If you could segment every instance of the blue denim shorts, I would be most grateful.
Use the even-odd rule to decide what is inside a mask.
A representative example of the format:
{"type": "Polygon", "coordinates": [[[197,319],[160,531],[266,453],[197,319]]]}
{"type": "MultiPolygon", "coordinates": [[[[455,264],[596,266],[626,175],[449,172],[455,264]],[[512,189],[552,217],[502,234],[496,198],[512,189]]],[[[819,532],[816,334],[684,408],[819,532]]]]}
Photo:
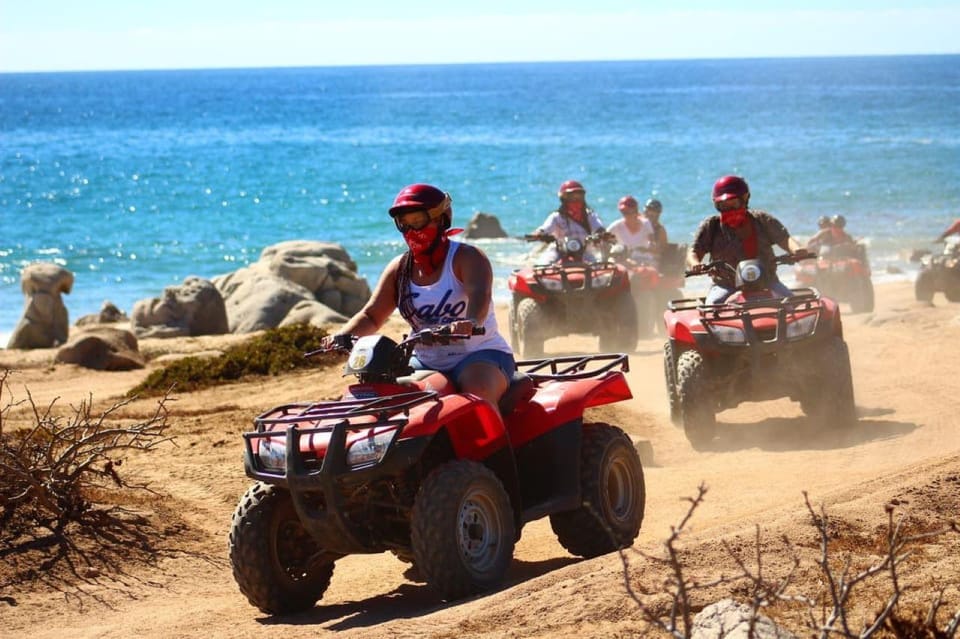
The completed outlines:
{"type": "MultiPolygon", "coordinates": [[[[494,349],[482,349],[471,353],[464,358],[452,369],[440,371],[453,381],[457,380],[464,368],[475,362],[486,362],[494,365],[501,370],[509,381],[516,370],[515,357],[510,353],[494,349]]],[[[411,357],[410,364],[414,369],[422,369],[427,368],[415,357],[411,357]]]]}

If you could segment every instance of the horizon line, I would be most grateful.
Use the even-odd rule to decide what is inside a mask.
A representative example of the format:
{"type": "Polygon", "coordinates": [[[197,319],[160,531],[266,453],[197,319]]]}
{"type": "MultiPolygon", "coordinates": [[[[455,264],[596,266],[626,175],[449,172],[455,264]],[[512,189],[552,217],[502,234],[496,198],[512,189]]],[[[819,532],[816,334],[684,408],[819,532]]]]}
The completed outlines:
{"type": "Polygon", "coordinates": [[[100,73],[137,73],[183,71],[225,71],[359,68],[475,66],[601,63],[646,62],[686,62],[764,60],[841,59],[872,58],[942,57],[959,56],[960,51],[947,52],[897,53],[806,54],[786,55],[766,55],[723,57],[631,58],[548,60],[506,60],[439,62],[403,62],[324,64],[305,64],[246,66],[149,67],[143,68],[111,68],[30,70],[0,69],[0,75],[24,75],[100,73]]]}

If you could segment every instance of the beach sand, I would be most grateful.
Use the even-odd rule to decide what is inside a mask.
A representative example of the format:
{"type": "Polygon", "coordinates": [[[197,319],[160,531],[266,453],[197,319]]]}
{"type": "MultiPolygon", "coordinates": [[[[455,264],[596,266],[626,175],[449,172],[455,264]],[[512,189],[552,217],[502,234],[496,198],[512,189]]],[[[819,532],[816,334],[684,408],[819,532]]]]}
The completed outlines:
{"type": "MultiPolygon", "coordinates": [[[[241,436],[256,415],[274,403],[333,397],[344,387],[339,368],[260,379],[178,396],[171,403],[170,429],[178,444],[131,457],[122,472],[148,479],[157,495],[140,506],[163,532],[160,552],[147,559],[135,554],[89,570],[81,561],[75,574],[57,573],[26,583],[10,584],[11,559],[0,570],[0,623],[5,637],[121,637],[237,639],[243,637],[571,637],[640,636],[645,623],[625,584],[649,593],[662,592],[666,569],[630,550],[621,557],[615,553],[591,560],[571,558],[557,542],[546,519],[526,525],[503,590],[451,605],[439,602],[423,584],[405,577],[406,566],[389,554],[348,557],[338,561],[331,586],[316,609],[294,617],[269,618],[250,606],[235,585],[227,557],[227,536],[234,507],[250,482],[243,474],[241,436]]],[[[852,552],[857,571],[879,558],[886,528],[885,505],[894,504],[894,516],[904,515],[912,531],[931,530],[960,514],[960,305],[947,303],[938,295],[933,306],[914,302],[911,282],[878,284],[876,313],[844,316],[845,336],[850,348],[859,421],[851,431],[814,433],[797,405],[787,400],[747,404],[719,414],[720,435],[715,451],[696,453],[669,419],[662,370],[662,338],[643,339],[632,356],[629,378],[635,399],[597,413],[653,447],[653,459],[646,459],[646,517],[634,548],[655,555],[702,482],[708,490],[681,544],[686,569],[704,580],[731,573],[720,539],[750,555],[758,525],[768,569],[783,568],[788,551],[778,539],[785,535],[805,558],[794,584],[813,588],[820,578],[814,567],[818,538],[804,503],[804,490],[816,508],[823,504],[836,526],[839,559],[852,552]]],[[[51,363],[53,351],[0,351],[0,366],[19,369],[8,381],[16,397],[23,398],[27,387],[37,404],[77,405],[91,396],[98,410],[112,405],[152,369],[111,374],[51,363]]],[[[960,607],[960,535],[952,534],[921,544],[901,569],[909,587],[904,603],[930,602],[940,588],[946,588],[941,624],[960,607]]],[[[210,351],[237,336],[141,341],[141,351],[153,358],[164,353],[210,351]]],[[[596,338],[574,336],[546,343],[553,352],[594,351],[596,338]]],[[[732,594],[746,600],[746,588],[725,586],[695,596],[696,607],[732,594]]],[[[122,410],[128,416],[148,415],[157,400],[138,400],[122,410]]],[[[886,586],[878,584],[859,605],[874,613],[886,586]]],[[[5,417],[4,429],[26,418],[16,409],[5,417]]]]}

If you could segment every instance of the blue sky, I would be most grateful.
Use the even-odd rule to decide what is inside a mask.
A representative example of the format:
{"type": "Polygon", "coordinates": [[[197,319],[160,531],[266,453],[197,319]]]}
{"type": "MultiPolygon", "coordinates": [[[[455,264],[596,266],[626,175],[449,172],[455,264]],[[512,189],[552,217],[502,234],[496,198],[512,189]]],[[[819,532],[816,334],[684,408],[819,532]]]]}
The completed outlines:
{"type": "Polygon", "coordinates": [[[0,0],[0,71],[202,68],[571,60],[598,60],[960,53],[960,0],[862,1],[729,0],[725,2],[698,0],[653,1],[643,0],[487,0],[483,2],[400,0],[165,0],[161,2],[121,0],[0,0]]]}

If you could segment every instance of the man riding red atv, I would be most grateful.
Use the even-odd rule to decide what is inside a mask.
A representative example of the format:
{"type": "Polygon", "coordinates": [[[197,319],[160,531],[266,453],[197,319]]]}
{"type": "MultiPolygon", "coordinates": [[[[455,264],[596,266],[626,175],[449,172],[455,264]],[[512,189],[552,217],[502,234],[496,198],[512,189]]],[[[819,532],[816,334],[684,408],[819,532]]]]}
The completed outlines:
{"type": "Polygon", "coordinates": [[[799,400],[804,411],[818,421],[832,421],[846,426],[855,420],[849,360],[837,303],[812,289],[789,290],[776,276],[777,264],[793,263],[813,256],[799,246],[782,224],[768,212],[749,209],[750,190],[743,177],[728,175],[715,181],[712,198],[718,213],[703,220],[688,254],[689,275],[710,274],[714,283],[704,298],[670,301],[664,319],[669,339],[664,346],[664,370],[672,418],[682,423],[688,439],[695,448],[708,447],[716,433],[716,412],[745,402],[783,397],[799,400]],[[776,256],[772,248],[777,245],[788,254],[776,256]],[[713,261],[701,263],[706,253],[713,261]]]}
{"type": "Polygon", "coordinates": [[[257,480],[241,499],[234,513],[230,534],[230,559],[235,579],[251,604],[270,615],[311,609],[328,588],[336,561],[349,554],[391,552],[415,565],[428,584],[447,600],[498,587],[503,581],[524,524],[547,516],[562,546],[574,555],[592,557],[630,545],[638,534],[646,506],[642,466],[631,439],[615,425],[582,420],[585,409],[631,398],[626,378],[627,356],[619,354],[563,357],[517,363],[519,372],[496,406],[473,394],[458,392],[449,378],[436,371],[411,369],[410,357],[416,344],[470,338],[442,327],[421,330],[398,344],[384,335],[336,335],[331,350],[350,351],[345,371],[358,377],[339,400],[285,404],[257,416],[253,432],[244,433],[246,475],[257,480]]]}

